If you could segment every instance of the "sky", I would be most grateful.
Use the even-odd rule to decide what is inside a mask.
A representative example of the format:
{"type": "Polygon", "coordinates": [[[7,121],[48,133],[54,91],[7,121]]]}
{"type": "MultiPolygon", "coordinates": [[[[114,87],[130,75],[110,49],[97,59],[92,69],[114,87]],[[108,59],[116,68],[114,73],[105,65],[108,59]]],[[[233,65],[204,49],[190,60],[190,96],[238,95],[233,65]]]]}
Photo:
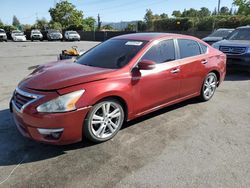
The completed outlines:
{"type": "MultiPolygon", "coordinates": [[[[76,8],[83,11],[85,17],[91,16],[97,18],[98,13],[100,14],[102,22],[116,22],[127,21],[142,20],[145,14],[146,9],[151,9],[155,13],[159,14],[166,13],[170,16],[174,10],[182,10],[192,8],[199,9],[202,7],[208,7],[212,12],[216,6],[217,8],[218,0],[145,0],[141,1],[137,0],[68,0],[76,6],[76,8]]],[[[55,3],[60,0],[0,0],[0,18],[4,24],[12,24],[13,15],[16,15],[19,20],[22,24],[34,24],[37,17],[38,18],[45,18],[50,21],[50,16],[48,12],[49,8],[54,7],[55,3]]],[[[233,0],[221,0],[221,6],[226,6],[231,8],[233,0]]]]}

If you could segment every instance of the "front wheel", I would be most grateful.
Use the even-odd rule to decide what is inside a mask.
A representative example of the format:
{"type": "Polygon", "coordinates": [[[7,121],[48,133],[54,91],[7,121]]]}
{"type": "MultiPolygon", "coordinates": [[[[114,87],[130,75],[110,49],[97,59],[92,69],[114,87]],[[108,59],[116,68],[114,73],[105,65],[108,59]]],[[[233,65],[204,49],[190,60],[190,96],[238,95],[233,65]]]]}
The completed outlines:
{"type": "Polygon", "coordinates": [[[213,96],[217,87],[217,79],[218,81],[216,74],[212,72],[210,73],[206,76],[206,77],[202,87],[200,97],[202,101],[206,101],[210,100],[213,96]]]}
{"type": "Polygon", "coordinates": [[[112,99],[109,99],[102,101],[93,106],[88,115],[85,121],[84,129],[84,133],[87,138],[92,141],[97,143],[106,141],[114,137],[120,129],[123,123],[124,119],[124,110],[122,106],[119,102],[119,101],[112,99]]]}

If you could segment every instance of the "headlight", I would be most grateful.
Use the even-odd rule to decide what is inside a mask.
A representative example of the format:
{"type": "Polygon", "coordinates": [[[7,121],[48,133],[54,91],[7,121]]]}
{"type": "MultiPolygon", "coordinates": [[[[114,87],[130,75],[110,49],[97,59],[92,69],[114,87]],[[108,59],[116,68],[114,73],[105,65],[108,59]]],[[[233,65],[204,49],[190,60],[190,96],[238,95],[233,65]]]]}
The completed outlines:
{"type": "Polygon", "coordinates": [[[216,43],[215,43],[211,45],[213,46],[211,47],[213,47],[219,50],[220,45],[216,43]]]}
{"type": "Polygon", "coordinates": [[[71,93],[60,96],[55,99],[49,101],[37,107],[37,111],[40,112],[45,112],[49,113],[56,112],[66,112],[71,111],[76,109],[75,103],[76,105],[76,103],[84,92],[86,91],[84,90],[80,90],[71,93]]]}
{"type": "Polygon", "coordinates": [[[248,47],[247,53],[250,53],[250,47],[248,47]]]}

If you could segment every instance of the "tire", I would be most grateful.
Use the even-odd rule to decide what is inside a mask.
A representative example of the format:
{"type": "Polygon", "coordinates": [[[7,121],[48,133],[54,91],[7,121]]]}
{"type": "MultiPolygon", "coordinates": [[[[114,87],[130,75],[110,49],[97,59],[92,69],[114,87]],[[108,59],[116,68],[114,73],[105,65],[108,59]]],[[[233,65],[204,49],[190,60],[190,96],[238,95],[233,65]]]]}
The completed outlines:
{"type": "Polygon", "coordinates": [[[87,139],[93,142],[97,143],[104,142],[113,138],[117,133],[120,129],[124,121],[124,110],[120,102],[114,99],[106,99],[94,105],[88,114],[84,124],[84,133],[87,139]]]}
{"type": "Polygon", "coordinates": [[[201,91],[200,96],[201,101],[209,101],[213,96],[215,92],[217,87],[217,83],[218,79],[215,73],[211,72],[206,76],[206,77],[203,83],[201,91]]]}

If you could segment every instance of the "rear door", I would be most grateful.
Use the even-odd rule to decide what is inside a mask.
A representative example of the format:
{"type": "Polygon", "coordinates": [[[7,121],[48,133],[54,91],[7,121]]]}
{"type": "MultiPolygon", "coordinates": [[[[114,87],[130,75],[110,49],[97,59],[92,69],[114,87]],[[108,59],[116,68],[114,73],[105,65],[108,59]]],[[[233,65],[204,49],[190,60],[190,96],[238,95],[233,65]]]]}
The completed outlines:
{"type": "Polygon", "coordinates": [[[190,39],[177,39],[178,47],[178,54],[180,61],[179,60],[180,66],[180,74],[181,78],[180,89],[180,98],[190,96],[196,94],[200,92],[201,86],[205,77],[206,73],[206,65],[209,61],[206,46],[197,42],[197,41],[190,39]]]}

